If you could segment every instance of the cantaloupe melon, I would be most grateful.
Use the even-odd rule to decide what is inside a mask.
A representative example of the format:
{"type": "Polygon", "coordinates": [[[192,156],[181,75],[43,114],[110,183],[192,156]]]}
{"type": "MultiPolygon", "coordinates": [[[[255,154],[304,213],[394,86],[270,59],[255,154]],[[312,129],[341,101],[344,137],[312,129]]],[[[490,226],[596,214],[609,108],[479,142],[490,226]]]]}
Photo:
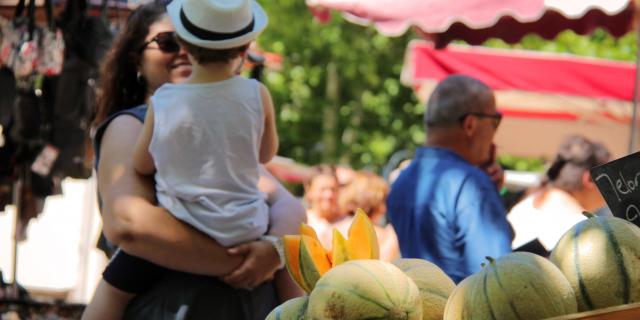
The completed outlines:
{"type": "Polygon", "coordinates": [[[346,262],[349,258],[349,253],[347,245],[347,241],[337,228],[333,228],[333,237],[331,257],[332,267],[334,267],[342,263],[346,262]]]}
{"type": "Polygon", "coordinates": [[[317,234],[313,228],[305,223],[301,223],[299,229],[300,236],[301,235],[306,235],[311,237],[317,240],[319,240],[317,234]]]}
{"type": "Polygon", "coordinates": [[[308,300],[308,296],[303,296],[288,300],[271,311],[265,320],[301,320],[305,319],[305,315],[307,310],[308,300]]]}
{"type": "Polygon", "coordinates": [[[333,268],[319,280],[310,295],[307,316],[311,319],[339,319],[343,320],[352,319],[387,319],[391,320],[400,319],[422,319],[422,306],[419,292],[415,283],[399,269],[392,264],[378,260],[352,260],[341,264],[333,268]]]}
{"type": "Polygon", "coordinates": [[[350,260],[363,259],[379,259],[379,246],[377,236],[372,223],[366,214],[362,209],[357,209],[348,232],[348,237],[347,242],[350,260]]]}
{"type": "Polygon", "coordinates": [[[560,270],[552,263],[540,256],[531,253],[521,252],[516,252],[504,256],[496,260],[491,259],[481,271],[468,277],[459,283],[447,302],[443,320],[490,319],[524,319],[531,320],[548,318],[577,312],[577,306],[576,297],[571,286],[560,270]]]}
{"type": "Polygon", "coordinates": [[[309,293],[311,290],[306,284],[302,276],[300,265],[300,253],[301,235],[284,235],[283,238],[283,244],[285,256],[285,264],[289,273],[291,277],[305,292],[309,293]]]}
{"type": "Polygon", "coordinates": [[[423,314],[422,320],[442,320],[446,303],[450,295],[456,287],[455,283],[436,265],[428,261],[421,259],[398,259],[392,262],[416,283],[421,295],[423,314]]]}
{"type": "Polygon", "coordinates": [[[577,224],[563,235],[552,252],[550,259],[565,275],[571,284],[577,296],[579,309],[583,311],[636,302],[640,302],[640,228],[625,220],[613,217],[596,217],[592,217],[577,224]]]}
{"type": "Polygon", "coordinates": [[[328,258],[324,249],[318,240],[306,235],[301,235],[300,252],[300,270],[305,286],[312,290],[320,277],[326,273],[331,267],[331,263],[328,258]]]}

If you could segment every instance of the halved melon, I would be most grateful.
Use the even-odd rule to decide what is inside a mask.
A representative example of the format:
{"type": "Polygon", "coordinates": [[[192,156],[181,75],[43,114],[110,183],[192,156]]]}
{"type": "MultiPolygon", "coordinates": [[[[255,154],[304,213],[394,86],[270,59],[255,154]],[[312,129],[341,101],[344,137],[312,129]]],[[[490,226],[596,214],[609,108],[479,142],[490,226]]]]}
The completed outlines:
{"type": "Polygon", "coordinates": [[[333,267],[334,267],[349,260],[349,253],[348,248],[347,241],[337,228],[333,228],[333,234],[332,251],[330,257],[333,267]]]}
{"type": "Polygon", "coordinates": [[[300,253],[301,235],[283,235],[283,241],[285,256],[285,263],[288,271],[292,278],[304,291],[308,293],[311,291],[306,285],[303,278],[301,273],[300,262],[300,253]]]}
{"type": "Polygon", "coordinates": [[[371,221],[362,209],[357,209],[348,232],[348,237],[347,246],[349,253],[349,260],[366,259],[379,259],[379,248],[377,236],[375,230],[371,221]]]}
{"type": "Polygon", "coordinates": [[[299,233],[302,235],[306,235],[311,237],[317,240],[319,240],[319,239],[315,230],[310,226],[305,223],[301,223],[299,229],[299,233]]]}
{"type": "Polygon", "coordinates": [[[300,271],[305,284],[308,288],[312,290],[319,278],[327,272],[331,267],[331,263],[324,249],[318,240],[306,235],[301,235],[300,250],[300,271]]]}

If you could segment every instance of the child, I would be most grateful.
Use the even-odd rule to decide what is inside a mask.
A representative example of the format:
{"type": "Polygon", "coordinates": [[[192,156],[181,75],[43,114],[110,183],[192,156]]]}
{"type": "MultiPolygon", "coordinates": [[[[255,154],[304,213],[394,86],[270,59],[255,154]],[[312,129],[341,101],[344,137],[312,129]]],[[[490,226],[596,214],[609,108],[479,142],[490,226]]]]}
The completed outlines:
{"type": "MultiPolygon", "coordinates": [[[[259,164],[268,162],[276,153],[278,145],[272,101],[268,90],[257,81],[237,76],[236,71],[242,64],[249,45],[267,24],[267,18],[261,7],[252,0],[174,0],[167,9],[179,40],[188,53],[192,64],[192,74],[183,84],[164,84],[152,95],[143,129],[134,152],[134,167],[142,175],[155,174],[156,191],[159,204],[170,211],[174,216],[212,237],[221,245],[229,247],[262,238],[274,243],[283,263],[281,245],[274,237],[263,237],[269,225],[269,211],[263,195],[257,188],[259,164]]],[[[107,319],[121,318],[126,304],[137,294],[148,290],[158,276],[158,272],[148,263],[119,251],[103,274],[108,291],[101,290],[103,297],[93,299],[103,312],[99,317],[107,319]]],[[[276,277],[276,286],[279,293],[292,291],[293,283],[285,277],[276,277]]],[[[271,234],[280,235],[277,230],[271,230],[271,234]]]]}

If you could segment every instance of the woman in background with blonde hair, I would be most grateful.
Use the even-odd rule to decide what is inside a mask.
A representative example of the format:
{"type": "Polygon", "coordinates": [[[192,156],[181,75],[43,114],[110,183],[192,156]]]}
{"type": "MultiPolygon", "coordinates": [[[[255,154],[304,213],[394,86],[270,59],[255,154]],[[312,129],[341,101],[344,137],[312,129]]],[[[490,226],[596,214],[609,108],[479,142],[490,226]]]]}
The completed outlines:
{"type": "Polygon", "coordinates": [[[381,177],[373,173],[365,171],[357,171],[350,183],[346,185],[340,190],[339,199],[339,206],[346,215],[354,215],[357,209],[360,208],[365,211],[373,223],[377,234],[380,250],[380,259],[386,261],[392,261],[400,257],[400,251],[397,236],[391,224],[388,224],[384,227],[380,226],[383,222],[386,212],[386,199],[389,192],[389,187],[386,181],[381,177]]]}

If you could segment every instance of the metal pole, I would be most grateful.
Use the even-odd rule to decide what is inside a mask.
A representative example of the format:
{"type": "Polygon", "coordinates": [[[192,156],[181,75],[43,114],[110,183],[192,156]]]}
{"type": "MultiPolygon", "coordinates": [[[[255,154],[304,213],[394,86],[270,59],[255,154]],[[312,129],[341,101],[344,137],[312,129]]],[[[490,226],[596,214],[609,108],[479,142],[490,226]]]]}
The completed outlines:
{"type": "Polygon", "coordinates": [[[639,90],[638,86],[640,83],[640,31],[636,30],[636,67],[633,99],[632,108],[631,129],[629,147],[629,154],[634,153],[637,148],[637,129],[638,131],[637,124],[638,121],[637,116],[639,90]]]}
{"type": "Polygon", "coordinates": [[[18,298],[17,268],[18,262],[18,248],[19,236],[20,220],[22,209],[22,192],[24,180],[24,164],[17,164],[17,178],[14,183],[13,192],[13,202],[15,207],[14,230],[13,236],[12,257],[13,264],[12,269],[12,275],[11,298],[18,298]]]}

